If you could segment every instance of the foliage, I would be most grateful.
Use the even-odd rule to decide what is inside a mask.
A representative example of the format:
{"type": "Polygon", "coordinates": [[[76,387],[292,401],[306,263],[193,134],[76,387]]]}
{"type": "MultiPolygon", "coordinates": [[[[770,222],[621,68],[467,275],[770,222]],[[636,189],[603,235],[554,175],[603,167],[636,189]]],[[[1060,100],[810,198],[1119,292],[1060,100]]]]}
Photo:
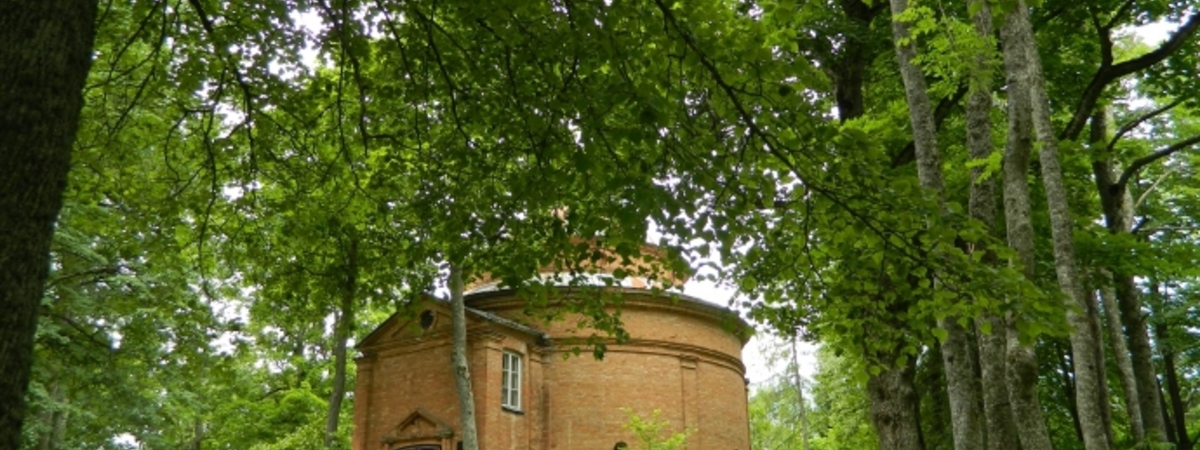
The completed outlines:
{"type": "MultiPolygon", "coordinates": [[[[863,381],[887,368],[917,359],[927,448],[949,445],[937,344],[948,332],[934,325],[949,316],[965,325],[985,313],[1016,318],[1023,341],[1039,344],[1040,390],[1057,448],[1074,448],[1064,309],[1057,297],[1043,189],[1035,178],[1033,220],[1038,251],[1032,278],[1008,263],[1012,250],[965,212],[971,167],[998,178],[1002,153],[974,161],[965,152],[966,122],[957,103],[966,85],[986,80],[995,105],[992,138],[1006,139],[1002,73],[973,73],[972,57],[998,62],[996,42],[974,37],[966,4],[912,0],[913,9],[894,19],[875,1],[131,1],[107,6],[99,26],[67,199],[54,238],[52,274],[44,295],[25,441],[28,448],[104,448],[134,442],[148,448],[291,448],[314,440],[335,389],[337,351],[418,293],[439,286],[447,262],[461,263],[472,277],[488,275],[520,289],[530,300],[530,312],[548,320],[575,311],[586,318],[580,325],[627,339],[608,296],[583,297],[563,305],[544,285],[529,282],[539,271],[581,275],[587,263],[615,256],[628,266],[623,272],[656,277],[706,266],[704,278],[739,290],[737,307],[762,325],[823,343],[812,391],[812,448],[872,448],[863,381]],[[943,105],[940,136],[947,206],[919,188],[905,146],[912,140],[892,53],[891,19],[907,20],[922,56],[917,61],[943,105]],[[669,261],[641,264],[649,224],[662,234],[669,261]]],[[[1154,55],[1160,44],[1141,42],[1123,29],[1167,19],[1182,27],[1195,9],[1180,2],[1046,0],[1033,10],[1056,126],[1063,130],[1063,162],[1075,223],[1077,256],[1089,271],[1103,268],[1138,276],[1162,371],[1170,355],[1182,384],[1186,427],[1194,430],[1200,177],[1194,139],[1200,133],[1195,93],[1198,39],[1187,38],[1160,60],[1089,92],[1090,80],[1123,63],[1154,55]],[[1105,162],[1127,174],[1136,226],[1130,234],[1104,228],[1094,166],[1105,162]],[[1079,109],[1090,100],[1112,111],[1112,129],[1101,140],[1083,142],[1079,109]]],[[[750,403],[758,449],[794,444],[795,393],[782,381],[757,388],[750,403]]],[[[630,415],[634,433],[660,442],[665,423],[630,415]]],[[[1017,2],[989,2],[997,20],[1017,2]]],[[[348,416],[352,399],[334,417],[348,416]]]]}
{"type": "Polygon", "coordinates": [[[687,430],[673,433],[669,433],[670,421],[660,418],[661,410],[654,410],[649,417],[642,417],[629,408],[622,409],[627,416],[627,420],[622,426],[634,436],[638,444],[629,448],[633,450],[675,450],[685,448],[687,436],[696,430],[687,430]]]}
{"type": "Polygon", "coordinates": [[[857,374],[865,370],[852,359],[836,355],[833,350],[823,347],[817,352],[818,370],[814,378],[812,393],[814,408],[810,416],[815,436],[812,440],[812,448],[820,450],[841,450],[878,448],[878,441],[869,419],[869,408],[866,394],[861,379],[857,374]]]}

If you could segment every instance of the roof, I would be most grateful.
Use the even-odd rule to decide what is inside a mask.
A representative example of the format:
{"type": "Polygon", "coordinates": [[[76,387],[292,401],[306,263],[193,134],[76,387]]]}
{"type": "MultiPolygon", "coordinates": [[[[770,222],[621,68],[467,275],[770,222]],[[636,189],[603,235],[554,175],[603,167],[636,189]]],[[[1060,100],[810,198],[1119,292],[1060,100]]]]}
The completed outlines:
{"type": "MultiPolygon", "coordinates": [[[[467,314],[487,322],[501,326],[536,338],[539,345],[546,345],[549,341],[548,335],[537,329],[480,309],[470,307],[466,307],[467,314]]],[[[355,347],[360,348],[377,338],[379,334],[406,311],[397,311],[377,326],[357,343],[355,347]]],[[[418,302],[422,300],[431,302],[435,306],[443,308],[449,308],[449,300],[426,292],[418,302]]]]}
{"type": "MultiPolygon", "coordinates": [[[[651,302],[642,302],[652,304],[657,303],[674,305],[717,321],[732,321],[737,329],[736,333],[744,346],[754,332],[754,328],[743,318],[733,310],[683,293],[668,291],[660,291],[656,292],[648,289],[623,287],[574,287],[573,289],[598,289],[621,294],[627,300],[655,300],[651,302]]],[[[465,302],[469,305],[473,303],[483,303],[491,299],[499,300],[504,299],[519,298],[518,289],[501,289],[474,293],[465,297],[465,302]]]]}

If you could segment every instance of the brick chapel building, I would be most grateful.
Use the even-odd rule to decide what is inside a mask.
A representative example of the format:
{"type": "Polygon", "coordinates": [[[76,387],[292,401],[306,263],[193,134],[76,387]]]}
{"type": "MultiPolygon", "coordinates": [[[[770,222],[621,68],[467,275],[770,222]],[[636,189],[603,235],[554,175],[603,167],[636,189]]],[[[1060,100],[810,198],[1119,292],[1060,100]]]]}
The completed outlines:
{"type": "MultiPolygon", "coordinates": [[[[587,352],[568,357],[579,338],[593,332],[579,329],[573,317],[546,323],[524,316],[524,301],[514,291],[487,284],[470,289],[466,297],[470,367],[481,450],[610,450],[622,442],[635,443],[632,435],[621,426],[628,420],[624,407],[646,418],[659,409],[675,432],[689,430],[687,449],[749,450],[750,444],[746,382],[741,350],[749,338],[749,326],[729,310],[688,296],[647,290],[644,280],[628,279],[614,289],[622,294],[621,320],[631,339],[619,345],[609,339],[603,360],[597,360],[587,352]]],[[[394,314],[358,344],[353,441],[353,450],[455,450],[458,443],[458,404],[451,364],[451,320],[448,303],[430,298],[418,303],[411,312],[394,314]]],[[[572,295],[565,286],[560,294],[572,295]]]]}

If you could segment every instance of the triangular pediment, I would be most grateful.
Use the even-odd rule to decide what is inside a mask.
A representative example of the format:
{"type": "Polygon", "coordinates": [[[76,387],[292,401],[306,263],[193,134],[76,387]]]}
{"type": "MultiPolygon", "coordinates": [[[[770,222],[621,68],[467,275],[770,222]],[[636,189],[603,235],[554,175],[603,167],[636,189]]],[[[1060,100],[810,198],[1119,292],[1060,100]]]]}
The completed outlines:
{"type": "Polygon", "coordinates": [[[396,426],[383,435],[382,442],[389,445],[396,443],[424,441],[438,439],[444,439],[452,437],[454,433],[453,429],[445,422],[421,408],[418,408],[396,426]]]}
{"type": "Polygon", "coordinates": [[[423,298],[401,310],[395,313],[381,324],[355,346],[360,349],[364,349],[389,341],[413,339],[438,333],[449,331],[451,321],[448,306],[429,298],[423,298]],[[428,318],[424,317],[428,313],[428,318]]]}
{"type": "MultiPolygon", "coordinates": [[[[359,349],[365,351],[382,344],[418,340],[429,337],[439,337],[450,334],[452,326],[451,312],[448,302],[426,297],[410,305],[404,310],[392,315],[355,346],[359,349]]],[[[544,339],[543,333],[536,329],[488,312],[467,307],[467,329],[478,327],[499,327],[536,339],[544,339]]]]}

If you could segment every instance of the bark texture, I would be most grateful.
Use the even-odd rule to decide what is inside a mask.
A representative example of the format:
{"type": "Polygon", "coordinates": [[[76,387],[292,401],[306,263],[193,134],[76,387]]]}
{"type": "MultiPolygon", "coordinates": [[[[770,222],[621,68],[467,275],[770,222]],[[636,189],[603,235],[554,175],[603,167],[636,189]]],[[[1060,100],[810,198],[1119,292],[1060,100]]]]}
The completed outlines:
{"type": "Polygon", "coordinates": [[[458,399],[461,439],[463,450],[479,450],[478,439],[476,428],[475,409],[468,359],[468,346],[466,330],[465,302],[463,296],[463,281],[460,267],[452,263],[449,270],[449,288],[451,300],[452,320],[452,366],[455,377],[455,383],[458,399]]]}
{"type": "Polygon", "coordinates": [[[50,245],[67,181],[71,152],[83,103],[82,91],[89,70],[94,39],[97,4],[96,0],[17,0],[0,3],[0,167],[5,172],[0,178],[0,272],[0,356],[0,450],[18,449],[26,410],[25,396],[30,376],[34,336],[45,280],[48,275],[50,245]]]}
{"type": "MultiPolygon", "coordinates": [[[[1108,326],[1104,328],[1108,335],[1114,362],[1118,370],[1118,380],[1121,385],[1131,433],[1135,442],[1143,442],[1145,436],[1136,380],[1133,370],[1132,362],[1122,329],[1120,315],[1113,286],[1114,278],[1109,270],[1101,268],[1096,274],[1098,278],[1100,303],[1108,326]]],[[[1120,230],[1119,218],[1128,218],[1126,224],[1131,224],[1133,207],[1131,198],[1127,192],[1122,193],[1113,191],[1113,167],[1111,157],[1105,157],[1092,162],[1094,177],[1110,232],[1121,232],[1112,230],[1115,225],[1120,230]]],[[[1109,140],[1110,118],[1109,110],[1105,105],[1097,108],[1091,119],[1089,142],[1096,148],[1104,148],[1109,140]]]]}
{"type": "MultiPolygon", "coordinates": [[[[1001,29],[1001,39],[1005,46],[1004,61],[1008,91],[1008,130],[1003,167],[1004,182],[1003,193],[1008,245],[1016,252],[1018,264],[1026,276],[1032,279],[1035,256],[1028,180],[1029,160],[1033,145],[1029,90],[1024,87],[1028,85],[1028,61],[1025,55],[1011,50],[1021,48],[1018,41],[1025,37],[1015,31],[1013,21],[1009,18],[1001,29]]],[[[1026,450],[1051,450],[1052,446],[1042,413],[1037,391],[1038,369],[1036,354],[1031,345],[1021,344],[1014,316],[1006,320],[1006,378],[1011,406],[1021,447],[1026,450]]]]}
{"type": "Polygon", "coordinates": [[[1146,322],[1143,315],[1138,290],[1132,276],[1119,272],[1114,272],[1116,294],[1120,316],[1128,342],[1146,440],[1150,443],[1161,443],[1166,441],[1166,423],[1163,419],[1164,410],[1161,406],[1161,396],[1152,359],[1152,349],[1147,332],[1146,322]]]}
{"type": "Polygon", "coordinates": [[[1033,124],[1041,148],[1039,154],[1041,173],[1050,215],[1056,273],[1060,287],[1067,300],[1067,320],[1072,328],[1069,335],[1072,350],[1077,409],[1084,445],[1087,450],[1106,450],[1111,448],[1104,416],[1106,388],[1100,374],[1099,346],[1089,313],[1093,311],[1080,279],[1074,252],[1073,223],[1069,208],[1068,197],[1058,155],[1057,142],[1050,116],[1048,98],[1040,65],[1040,57],[1033,40],[1033,34],[1027,6],[1018,1],[1018,8],[1006,18],[1006,28],[1012,27],[1009,37],[1021,37],[1005,43],[1005,53],[1013,52],[1015,57],[1022,56],[1027,59],[1027,83],[1022,86],[1030,91],[1033,124]]]}
{"type": "Polygon", "coordinates": [[[896,50],[899,66],[905,89],[905,94],[909,112],[909,117],[913,132],[919,181],[923,188],[937,193],[940,199],[943,187],[937,143],[936,126],[923,72],[913,62],[917,56],[917,50],[911,41],[904,44],[899,44],[908,39],[910,34],[908,24],[895,18],[907,10],[907,0],[891,0],[892,23],[893,37],[897,43],[896,50]]]}
{"type": "Polygon", "coordinates": [[[914,371],[915,360],[911,360],[904,367],[891,367],[868,379],[867,385],[871,418],[879,438],[881,450],[922,450],[924,447],[920,432],[918,412],[919,398],[914,387],[914,371]]]}
{"type": "MultiPolygon", "coordinates": [[[[1152,350],[1139,292],[1132,275],[1116,269],[1111,272],[1120,322],[1124,328],[1123,339],[1127,339],[1129,358],[1134,377],[1134,392],[1137,396],[1144,437],[1149,442],[1165,442],[1166,428],[1154,366],[1152,350]]],[[[1125,184],[1117,181],[1118,169],[1109,157],[1093,162],[1093,173],[1108,230],[1113,234],[1123,234],[1132,232],[1134,216],[1134,207],[1132,197],[1125,184]]]]}
{"type": "Polygon", "coordinates": [[[335,331],[333,352],[335,372],[327,412],[324,444],[326,448],[333,448],[336,443],[336,437],[339,426],[341,407],[346,391],[347,342],[351,335],[354,327],[354,307],[357,296],[358,278],[358,240],[351,236],[347,241],[345,273],[342,289],[342,297],[335,331]]]}
{"type": "Polygon", "coordinates": [[[1114,361],[1118,369],[1118,378],[1123,390],[1125,405],[1130,425],[1130,431],[1136,442],[1141,442],[1145,437],[1137,387],[1135,380],[1130,356],[1126,345],[1122,328],[1111,277],[1108,273],[1104,272],[1101,281],[1100,296],[1107,323],[1107,329],[1110,339],[1114,361]]]}
{"type": "Polygon", "coordinates": [[[942,344],[942,354],[946,377],[953,437],[955,450],[977,450],[984,448],[984,421],[981,389],[981,383],[975,373],[976,359],[971,347],[973,343],[966,328],[960,326],[955,318],[948,318],[942,321],[942,326],[948,333],[946,340],[942,344]]]}
{"type": "MultiPolygon", "coordinates": [[[[896,42],[896,53],[904,85],[913,135],[919,183],[924,190],[936,196],[941,204],[944,192],[935,120],[923,72],[913,62],[917,54],[916,48],[911,41],[905,42],[910,35],[907,23],[894,18],[907,9],[907,0],[891,0],[893,38],[896,42]]],[[[983,448],[982,408],[979,382],[975,374],[975,355],[971,348],[972,344],[968,331],[957,323],[958,317],[948,317],[938,324],[948,332],[942,347],[942,354],[948,393],[954,442],[956,450],[971,450],[983,448]]],[[[894,445],[912,445],[901,437],[908,433],[896,429],[889,442],[894,445]]],[[[905,405],[875,405],[873,395],[873,410],[901,410],[905,405]]],[[[902,396],[885,398],[892,401],[905,400],[902,396]]],[[[885,440],[881,431],[881,443],[888,444],[889,440],[885,440]]],[[[885,447],[881,448],[915,448],[911,447],[885,447]]],[[[876,426],[882,425],[877,419],[876,426]]],[[[919,422],[914,425],[919,429],[919,422]]]]}
{"type": "MultiPolygon", "coordinates": [[[[1003,319],[995,314],[987,313],[977,321],[978,362],[980,373],[980,382],[977,390],[982,401],[985,446],[986,450],[1008,450],[1016,447],[1017,435],[1005,380],[1005,341],[1006,331],[1003,319]],[[985,323],[990,332],[985,332],[985,323]]],[[[982,55],[976,59],[966,104],[967,145],[970,158],[976,160],[988,158],[995,150],[992,141],[990,110],[992,102],[991,90],[992,68],[988,64],[988,58],[982,55]]],[[[983,167],[972,168],[971,176],[972,182],[969,194],[969,213],[972,218],[985,224],[993,233],[997,230],[996,177],[982,179],[983,167]]],[[[991,39],[992,33],[991,12],[986,0],[968,0],[968,5],[979,4],[980,11],[972,18],[976,34],[983,39],[991,39]]],[[[995,264],[995,257],[987,253],[985,260],[995,264]]],[[[989,251],[984,248],[973,251],[989,251]]]]}

